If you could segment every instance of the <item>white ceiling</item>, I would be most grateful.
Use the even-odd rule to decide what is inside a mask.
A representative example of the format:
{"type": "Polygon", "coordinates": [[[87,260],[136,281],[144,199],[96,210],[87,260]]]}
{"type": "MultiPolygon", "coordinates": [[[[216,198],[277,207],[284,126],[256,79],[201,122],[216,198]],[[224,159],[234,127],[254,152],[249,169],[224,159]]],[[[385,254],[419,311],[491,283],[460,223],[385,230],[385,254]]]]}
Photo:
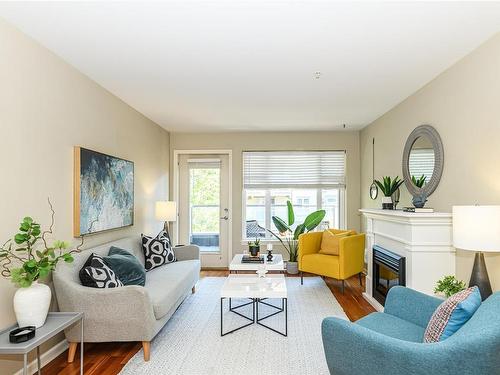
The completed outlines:
{"type": "Polygon", "coordinates": [[[345,123],[348,129],[358,129],[368,124],[410,95],[466,54],[500,30],[500,2],[388,3],[365,2],[361,3],[305,1],[184,1],[163,2],[36,2],[0,3],[0,15],[145,115],[167,129],[175,131],[218,131],[325,130],[339,129],[345,123]],[[315,79],[315,71],[321,71],[321,79],[315,79]]]}

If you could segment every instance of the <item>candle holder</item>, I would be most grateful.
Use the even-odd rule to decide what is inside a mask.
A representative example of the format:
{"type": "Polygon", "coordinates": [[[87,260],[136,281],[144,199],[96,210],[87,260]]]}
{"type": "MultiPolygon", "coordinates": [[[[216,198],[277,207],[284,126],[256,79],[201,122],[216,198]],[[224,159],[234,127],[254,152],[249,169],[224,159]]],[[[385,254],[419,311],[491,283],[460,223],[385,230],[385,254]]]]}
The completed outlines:
{"type": "Polygon", "coordinates": [[[270,243],[268,243],[267,246],[268,255],[267,256],[267,261],[270,262],[273,260],[272,249],[273,249],[273,245],[270,243]]]}

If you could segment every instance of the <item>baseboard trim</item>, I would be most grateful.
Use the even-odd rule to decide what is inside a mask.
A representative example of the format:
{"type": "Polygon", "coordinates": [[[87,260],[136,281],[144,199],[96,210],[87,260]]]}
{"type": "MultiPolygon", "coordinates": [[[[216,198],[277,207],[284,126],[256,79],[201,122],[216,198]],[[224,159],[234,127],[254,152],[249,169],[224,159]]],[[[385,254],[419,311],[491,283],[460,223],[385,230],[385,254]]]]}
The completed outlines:
{"type": "MultiPolygon", "coordinates": [[[[68,344],[66,339],[64,339],[45,352],[41,354],[40,359],[42,368],[49,363],[66,350],[68,349],[68,344]]],[[[37,371],[37,362],[36,357],[33,361],[28,364],[28,374],[35,374],[37,371]]],[[[13,375],[22,375],[24,369],[20,369],[13,375]]]]}
{"type": "Polygon", "coordinates": [[[366,301],[372,305],[377,311],[382,312],[384,311],[384,307],[375,299],[371,296],[369,295],[365,292],[363,292],[362,295],[366,301]]]}

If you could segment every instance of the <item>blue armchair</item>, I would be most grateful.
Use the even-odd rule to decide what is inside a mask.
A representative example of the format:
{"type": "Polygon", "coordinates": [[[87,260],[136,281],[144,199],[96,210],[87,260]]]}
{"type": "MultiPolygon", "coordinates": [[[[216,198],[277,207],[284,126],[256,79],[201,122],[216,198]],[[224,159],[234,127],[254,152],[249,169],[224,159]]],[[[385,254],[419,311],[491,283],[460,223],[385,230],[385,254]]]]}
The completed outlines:
{"type": "Polygon", "coordinates": [[[470,320],[458,331],[446,340],[437,343],[427,344],[423,343],[424,331],[434,311],[442,301],[438,299],[404,287],[392,287],[389,292],[386,301],[384,313],[373,313],[353,323],[336,318],[327,318],[323,320],[322,327],[323,344],[330,373],[337,375],[391,375],[395,374],[416,375],[438,374],[443,375],[500,375],[500,291],[486,299],[470,320]]]}

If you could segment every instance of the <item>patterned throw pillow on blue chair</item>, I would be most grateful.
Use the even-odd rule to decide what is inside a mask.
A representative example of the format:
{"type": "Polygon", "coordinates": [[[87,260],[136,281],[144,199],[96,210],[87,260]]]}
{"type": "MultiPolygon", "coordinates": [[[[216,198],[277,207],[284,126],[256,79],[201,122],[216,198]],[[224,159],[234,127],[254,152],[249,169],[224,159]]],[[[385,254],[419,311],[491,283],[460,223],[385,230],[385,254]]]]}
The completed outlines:
{"type": "Polygon", "coordinates": [[[427,326],[424,336],[424,343],[432,343],[442,341],[454,334],[457,331],[472,317],[481,304],[481,296],[478,288],[474,286],[453,295],[439,305],[433,314],[427,326]]]}

